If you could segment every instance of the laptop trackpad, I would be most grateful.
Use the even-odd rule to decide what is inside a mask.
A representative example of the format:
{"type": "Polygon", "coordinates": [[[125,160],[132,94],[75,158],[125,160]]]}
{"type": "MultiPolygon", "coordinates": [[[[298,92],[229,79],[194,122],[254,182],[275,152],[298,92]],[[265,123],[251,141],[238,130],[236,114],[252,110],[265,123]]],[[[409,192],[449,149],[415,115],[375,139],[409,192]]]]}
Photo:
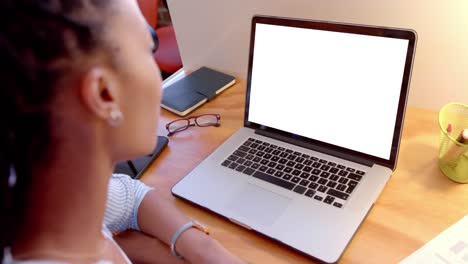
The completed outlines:
{"type": "Polygon", "coordinates": [[[249,220],[268,226],[274,223],[276,220],[286,208],[291,200],[290,198],[282,196],[273,192],[266,190],[260,187],[249,183],[245,185],[227,205],[227,208],[232,211],[237,215],[239,215],[249,220]]]}

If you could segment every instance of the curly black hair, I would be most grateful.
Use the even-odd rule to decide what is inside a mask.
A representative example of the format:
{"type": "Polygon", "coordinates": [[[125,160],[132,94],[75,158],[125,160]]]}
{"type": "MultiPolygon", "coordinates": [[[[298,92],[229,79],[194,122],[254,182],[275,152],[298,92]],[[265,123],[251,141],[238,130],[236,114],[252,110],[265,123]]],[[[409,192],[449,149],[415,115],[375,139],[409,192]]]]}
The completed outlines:
{"type": "Polygon", "coordinates": [[[32,168],[47,163],[49,148],[53,144],[50,133],[50,113],[49,104],[62,87],[57,85],[63,76],[70,74],[75,58],[93,54],[98,49],[106,45],[102,37],[103,25],[98,16],[91,19],[78,19],[76,14],[85,13],[93,9],[97,13],[110,5],[108,0],[1,0],[0,5],[0,160],[0,262],[3,257],[3,249],[12,244],[21,222],[25,205],[25,195],[28,191],[32,177],[32,168]]]}

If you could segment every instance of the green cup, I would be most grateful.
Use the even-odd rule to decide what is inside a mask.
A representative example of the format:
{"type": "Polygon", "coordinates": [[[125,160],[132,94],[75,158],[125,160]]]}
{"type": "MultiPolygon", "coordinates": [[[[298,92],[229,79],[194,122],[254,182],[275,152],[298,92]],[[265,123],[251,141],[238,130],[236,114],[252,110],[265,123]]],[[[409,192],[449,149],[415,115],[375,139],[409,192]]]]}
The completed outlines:
{"type": "Polygon", "coordinates": [[[459,142],[459,135],[463,130],[468,128],[468,106],[460,103],[450,103],[443,107],[439,113],[439,124],[441,130],[439,156],[439,167],[444,174],[453,181],[461,183],[468,183],[468,142],[459,142]]]}

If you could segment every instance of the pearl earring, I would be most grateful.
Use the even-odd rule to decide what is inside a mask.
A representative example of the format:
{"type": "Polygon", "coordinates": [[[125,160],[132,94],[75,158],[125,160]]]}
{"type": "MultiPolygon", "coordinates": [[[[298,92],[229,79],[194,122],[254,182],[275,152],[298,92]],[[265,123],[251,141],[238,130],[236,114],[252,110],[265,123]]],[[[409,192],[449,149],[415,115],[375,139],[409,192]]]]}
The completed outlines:
{"type": "Polygon", "coordinates": [[[110,113],[110,118],[108,119],[108,123],[112,126],[118,126],[122,123],[123,119],[123,114],[120,110],[116,109],[112,109],[110,113]]]}

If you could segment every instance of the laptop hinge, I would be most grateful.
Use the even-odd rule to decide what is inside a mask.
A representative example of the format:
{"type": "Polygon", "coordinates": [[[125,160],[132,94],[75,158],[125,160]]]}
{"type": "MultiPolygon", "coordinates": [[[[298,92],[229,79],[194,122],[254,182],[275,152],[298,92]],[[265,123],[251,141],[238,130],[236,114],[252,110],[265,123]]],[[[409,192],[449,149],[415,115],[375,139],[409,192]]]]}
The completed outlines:
{"type": "Polygon", "coordinates": [[[371,167],[375,164],[372,161],[365,159],[342,153],[341,152],[329,149],[295,139],[289,138],[285,136],[279,135],[274,133],[261,130],[255,130],[255,133],[261,135],[268,137],[288,143],[316,151],[323,153],[353,162],[367,166],[371,167]]]}

